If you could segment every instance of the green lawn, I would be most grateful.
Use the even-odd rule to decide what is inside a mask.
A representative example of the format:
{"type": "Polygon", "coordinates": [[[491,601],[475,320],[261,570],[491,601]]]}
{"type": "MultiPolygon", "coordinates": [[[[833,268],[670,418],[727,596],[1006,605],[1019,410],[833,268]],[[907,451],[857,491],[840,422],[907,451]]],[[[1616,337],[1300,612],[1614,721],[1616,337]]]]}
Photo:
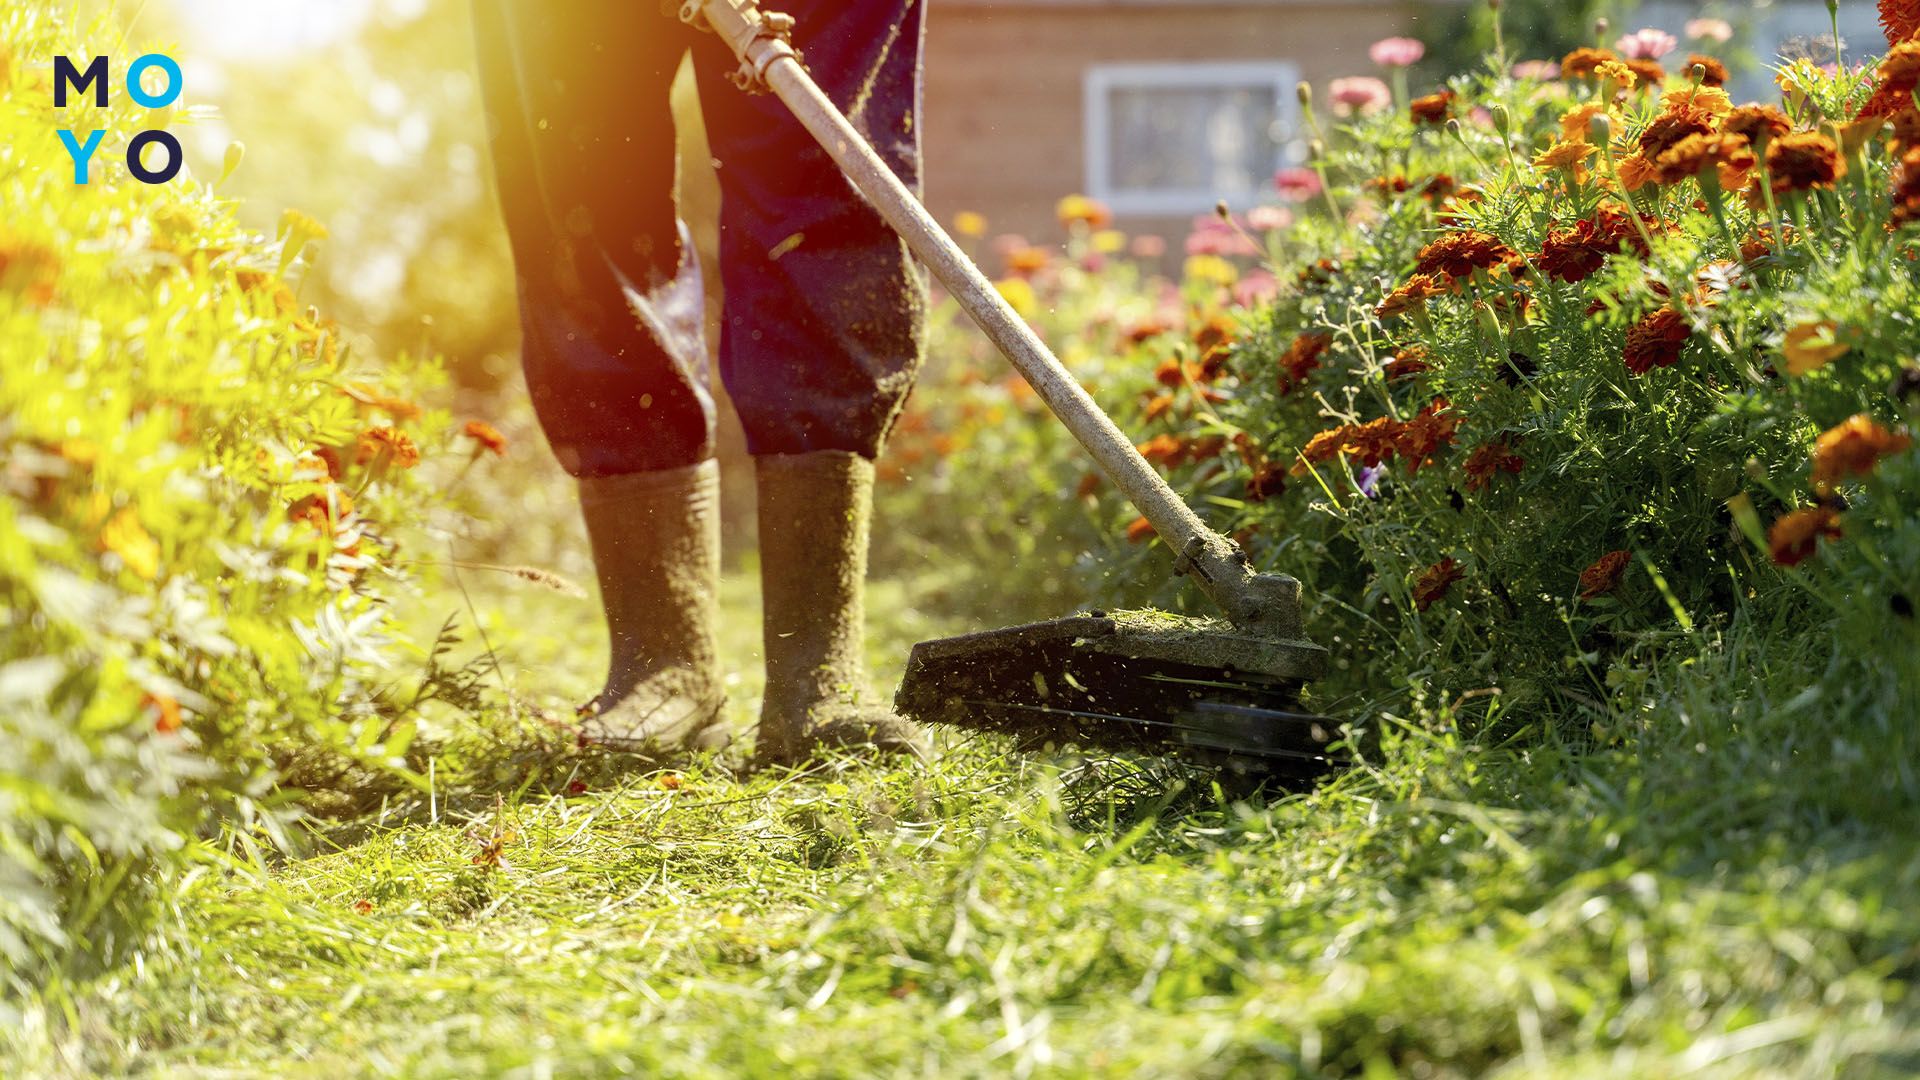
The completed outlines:
{"type": "MultiPolygon", "coordinates": [[[[1388,729],[1373,763],[1308,793],[1226,800],[1206,776],[1128,763],[1022,758],[998,743],[953,739],[930,768],[840,763],[802,775],[734,776],[721,761],[686,763],[674,777],[562,752],[542,760],[511,739],[470,788],[393,801],[367,818],[318,828],[307,858],[258,862],[234,841],[231,865],[203,870],[184,887],[159,947],[107,982],[73,991],[80,1039],[21,1061],[14,1072],[245,1076],[1146,1074],[1151,1075],[1905,1075],[1920,1067],[1920,1013],[1907,991],[1920,965],[1920,855],[1908,807],[1834,784],[1834,769],[1767,747],[1768,704],[1749,715],[1652,718],[1634,738],[1566,747],[1533,731],[1508,751],[1465,740],[1431,702],[1388,729]],[[500,867],[474,864],[483,838],[509,832],[500,867]]],[[[876,660],[897,664],[908,639],[947,628],[911,613],[912,589],[883,583],[874,594],[876,660]]],[[[753,589],[728,586],[726,639],[741,662],[736,698],[744,722],[755,697],[753,589]]],[[[583,652],[568,663],[533,657],[509,676],[563,686],[599,662],[583,652]]],[[[553,617],[579,621],[582,601],[540,598],[553,617]]]]}

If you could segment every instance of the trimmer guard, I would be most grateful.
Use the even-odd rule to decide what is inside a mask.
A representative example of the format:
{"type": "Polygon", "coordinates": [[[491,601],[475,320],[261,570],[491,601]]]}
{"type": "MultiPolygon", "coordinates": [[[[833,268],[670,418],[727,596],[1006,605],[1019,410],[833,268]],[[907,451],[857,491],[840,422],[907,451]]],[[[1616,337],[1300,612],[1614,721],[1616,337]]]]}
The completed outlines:
{"type": "Polygon", "coordinates": [[[1224,621],[1141,611],[1089,614],[921,643],[913,649],[895,703],[896,711],[918,721],[1015,734],[1027,746],[1076,744],[1115,751],[1180,755],[1248,771],[1309,779],[1333,765],[1325,747],[1337,735],[1331,721],[1297,710],[1300,686],[1321,672],[1326,650],[1307,641],[1268,639],[1249,634],[1224,621]]]}

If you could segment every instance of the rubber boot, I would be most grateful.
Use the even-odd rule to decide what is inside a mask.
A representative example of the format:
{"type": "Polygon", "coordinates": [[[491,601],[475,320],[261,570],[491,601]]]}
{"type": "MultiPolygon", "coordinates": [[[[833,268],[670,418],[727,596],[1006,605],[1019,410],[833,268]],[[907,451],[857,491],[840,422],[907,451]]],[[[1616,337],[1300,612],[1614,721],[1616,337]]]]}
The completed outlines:
{"type": "Polygon", "coordinates": [[[592,547],[610,641],[610,670],[603,692],[580,710],[581,741],[635,753],[663,754],[684,748],[715,749],[730,741],[719,717],[724,703],[714,634],[719,567],[718,462],[710,460],[691,467],[580,480],[581,503],[592,547]]]}
{"type": "Polygon", "coordinates": [[[918,728],[883,707],[859,701],[866,678],[862,659],[864,628],[863,595],[871,517],[873,463],[855,453],[822,451],[756,457],[763,597],[766,691],[758,732],[757,759],[767,764],[795,764],[806,760],[821,747],[864,747],[885,753],[926,754],[918,728]]]}

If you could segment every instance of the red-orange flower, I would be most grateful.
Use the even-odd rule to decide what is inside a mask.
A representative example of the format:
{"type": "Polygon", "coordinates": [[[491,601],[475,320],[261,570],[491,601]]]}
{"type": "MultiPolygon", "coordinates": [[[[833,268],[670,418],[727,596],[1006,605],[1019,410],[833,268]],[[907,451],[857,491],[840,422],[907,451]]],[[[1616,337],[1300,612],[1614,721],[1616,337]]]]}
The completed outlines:
{"type": "Polygon", "coordinates": [[[1618,55],[1608,49],[1584,47],[1575,49],[1562,60],[1560,67],[1563,76],[1569,78],[1589,78],[1593,76],[1601,64],[1620,60],[1618,55]]]}
{"type": "Polygon", "coordinates": [[[1410,115],[1415,124],[1434,125],[1442,125],[1447,121],[1455,94],[1448,89],[1414,99],[1410,104],[1410,115]]]}
{"type": "Polygon", "coordinates": [[[1744,137],[1721,134],[1688,135],[1660,154],[1654,163],[1658,180],[1664,184],[1676,184],[1688,179],[1698,179],[1705,185],[1710,175],[1721,188],[1736,190],[1744,187],[1751,172],[1757,165],[1757,158],[1744,137]]]}
{"type": "Polygon", "coordinates": [[[1320,367],[1321,358],[1333,343],[1332,335],[1322,332],[1311,332],[1298,336],[1279,359],[1279,392],[1284,395],[1289,393],[1304,381],[1310,373],[1320,367]]]}
{"type": "Polygon", "coordinates": [[[1750,104],[1736,107],[1722,118],[1720,129],[1723,134],[1744,136],[1757,148],[1762,147],[1773,138],[1787,134],[1792,130],[1791,122],[1784,112],[1775,106],[1769,105],[1750,104]]]}
{"type": "Polygon", "coordinates": [[[1415,473],[1441,449],[1452,444],[1460,421],[1445,399],[1437,399],[1399,427],[1392,440],[1393,448],[1406,460],[1410,473],[1415,473]]]}
{"type": "Polygon", "coordinates": [[[475,440],[484,449],[498,456],[504,454],[509,443],[504,435],[491,425],[481,420],[471,420],[466,423],[463,430],[465,435],[475,440]]]}
{"type": "Polygon", "coordinates": [[[1693,331],[1686,317],[1670,307],[1664,307],[1644,317],[1629,330],[1623,360],[1628,370],[1634,374],[1644,374],[1656,367],[1668,367],[1676,363],[1693,331]]]}
{"type": "Polygon", "coordinates": [[[1465,485],[1468,490],[1479,490],[1487,486],[1495,475],[1502,472],[1518,475],[1525,465],[1525,459],[1516,454],[1504,438],[1498,438],[1476,448],[1467,458],[1462,467],[1467,477],[1465,485]]]}
{"type": "Polygon", "coordinates": [[[1448,593],[1452,585],[1464,576],[1464,570],[1453,557],[1449,556],[1426,569],[1417,580],[1413,589],[1413,597],[1417,610],[1424,612],[1448,593]]]}
{"type": "Polygon", "coordinates": [[[1408,378],[1414,375],[1431,370],[1431,366],[1427,361],[1429,354],[1425,347],[1417,344],[1398,349],[1393,360],[1384,366],[1385,377],[1391,381],[1408,378]]]}
{"type": "Polygon", "coordinates": [[[1132,543],[1143,543],[1157,535],[1152,525],[1143,515],[1134,521],[1126,529],[1126,539],[1132,543]]]}
{"type": "Polygon", "coordinates": [[[183,723],[181,707],[179,702],[171,696],[149,692],[143,695],[141,705],[147,712],[156,731],[164,734],[179,730],[183,723]]]}
{"type": "Polygon", "coordinates": [[[1701,53],[1693,53],[1688,58],[1688,69],[1703,68],[1705,72],[1701,82],[1703,86],[1716,88],[1725,86],[1730,76],[1724,64],[1716,58],[1701,53]]]}
{"type": "Polygon", "coordinates": [[[1496,237],[1478,230],[1460,230],[1447,233],[1424,247],[1419,254],[1416,269],[1417,274],[1445,273],[1454,278],[1468,278],[1476,268],[1489,270],[1506,262],[1515,255],[1512,249],[1496,237]]]}
{"type": "Polygon", "coordinates": [[[1446,295],[1453,290],[1450,283],[1433,275],[1417,273],[1410,277],[1406,283],[1391,292],[1375,310],[1376,317],[1384,319],[1424,308],[1425,301],[1431,298],[1446,295]]]}
{"type": "Polygon", "coordinates": [[[1817,491],[1827,491],[1845,477],[1870,474],[1882,458],[1907,450],[1912,444],[1911,436],[1904,432],[1891,431],[1864,414],[1858,414],[1822,433],[1816,441],[1813,457],[1812,482],[1817,491]]]}
{"type": "Polygon", "coordinates": [[[1879,0],[1879,11],[1881,24],[1890,44],[1903,42],[1920,33],[1920,0],[1879,0]]]}
{"type": "Polygon", "coordinates": [[[1580,599],[1592,599],[1612,591],[1618,586],[1630,561],[1630,552],[1623,550],[1617,550],[1608,553],[1582,571],[1579,577],[1580,599]]]}
{"type": "Polygon", "coordinates": [[[1828,506],[1820,505],[1792,511],[1779,518],[1769,530],[1768,537],[1771,558],[1777,565],[1794,567],[1813,555],[1821,538],[1838,539],[1843,535],[1838,523],[1838,513],[1828,506]]]}
{"type": "Polygon", "coordinates": [[[1832,140],[1816,131],[1784,135],[1771,141],[1766,152],[1767,165],[1771,173],[1773,190],[1778,194],[1821,188],[1833,188],[1838,179],[1846,175],[1847,165],[1832,140]]]}
{"type": "Polygon", "coordinates": [[[357,463],[375,462],[390,463],[402,469],[411,468],[419,463],[421,456],[416,446],[408,435],[393,427],[374,427],[362,432],[358,440],[357,463]]]}
{"type": "Polygon", "coordinates": [[[1920,86],[1920,40],[1902,39],[1891,48],[1880,64],[1879,73],[1880,82],[1873,96],[1858,114],[1862,118],[1889,115],[1912,105],[1912,96],[1916,86],[1920,86]]]}

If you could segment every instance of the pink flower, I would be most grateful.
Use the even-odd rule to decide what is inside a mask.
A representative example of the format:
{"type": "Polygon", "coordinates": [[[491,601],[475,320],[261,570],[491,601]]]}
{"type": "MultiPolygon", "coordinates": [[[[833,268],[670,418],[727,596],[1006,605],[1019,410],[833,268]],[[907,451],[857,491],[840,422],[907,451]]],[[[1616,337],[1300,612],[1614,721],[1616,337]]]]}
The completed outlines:
{"type": "Polygon", "coordinates": [[[1369,76],[1358,76],[1334,79],[1329,85],[1329,95],[1340,115],[1368,115],[1385,109],[1391,105],[1391,92],[1383,81],[1369,76]]]}
{"type": "Polygon", "coordinates": [[[1132,239],[1129,250],[1134,257],[1145,259],[1155,259],[1164,255],[1166,250],[1166,242],[1164,238],[1154,235],[1139,235],[1132,239]]]}
{"type": "Polygon", "coordinates": [[[1689,39],[1723,44],[1729,41],[1733,35],[1733,29],[1726,20],[1707,18],[1700,18],[1689,21],[1683,30],[1689,39]]]}
{"type": "Polygon", "coordinates": [[[1257,231],[1275,231],[1287,229],[1293,223],[1294,214],[1284,207],[1262,206],[1249,211],[1247,216],[1248,226],[1257,231]]]}
{"type": "Polygon", "coordinates": [[[1617,50],[1625,57],[1631,59],[1658,60],[1677,48],[1679,41],[1672,35],[1654,28],[1644,28],[1620,38],[1616,43],[1617,50]]]}
{"type": "Polygon", "coordinates": [[[1257,245],[1240,229],[1216,215],[1203,215],[1193,219],[1193,230],[1186,239],[1185,250],[1188,255],[1217,255],[1222,256],[1253,255],[1258,253],[1257,245]]]}
{"type": "Polygon", "coordinates": [[[1273,178],[1274,186],[1283,199],[1292,202],[1303,202],[1320,194],[1323,188],[1320,177],[1314,170],[1302,167],[1289,167],[1278,170],[1273,178]]]}
{"type": "Polygon", "coordinates": [[[1422,59],[1426,51],[1423,43],[1415,39],[1404,37],[1391,37],[1376,42],[1369,49],[1369,57],[1376,65],[1392,68],[1402,68],[1410,66],[1422,59]]]}
{"type": "Polygon", "coordinates": [[[1561,71],[1559,63],[1543,60],[1523,61],[1514,65],[1513,74],[1515,78],[1545,82],[1559,78],[1561,71]]]}
{"type": "Polygon", "coordinates": [[[1279,284],[1277,278],[1271,273],[1263,269],[1256,268],[1245,275],[1232,287],[1233,297],[1238,304],[1247,308],[1270,300],[1279,294],[1279,284]]]}
{"type": "Polygon", "coordinates": [[[1469,120],[1478,127],[1491,130],[1494,126],[1494,118],[1492,113],[1483,106],[1475,106],[1469,114],[1469,120]]]}

